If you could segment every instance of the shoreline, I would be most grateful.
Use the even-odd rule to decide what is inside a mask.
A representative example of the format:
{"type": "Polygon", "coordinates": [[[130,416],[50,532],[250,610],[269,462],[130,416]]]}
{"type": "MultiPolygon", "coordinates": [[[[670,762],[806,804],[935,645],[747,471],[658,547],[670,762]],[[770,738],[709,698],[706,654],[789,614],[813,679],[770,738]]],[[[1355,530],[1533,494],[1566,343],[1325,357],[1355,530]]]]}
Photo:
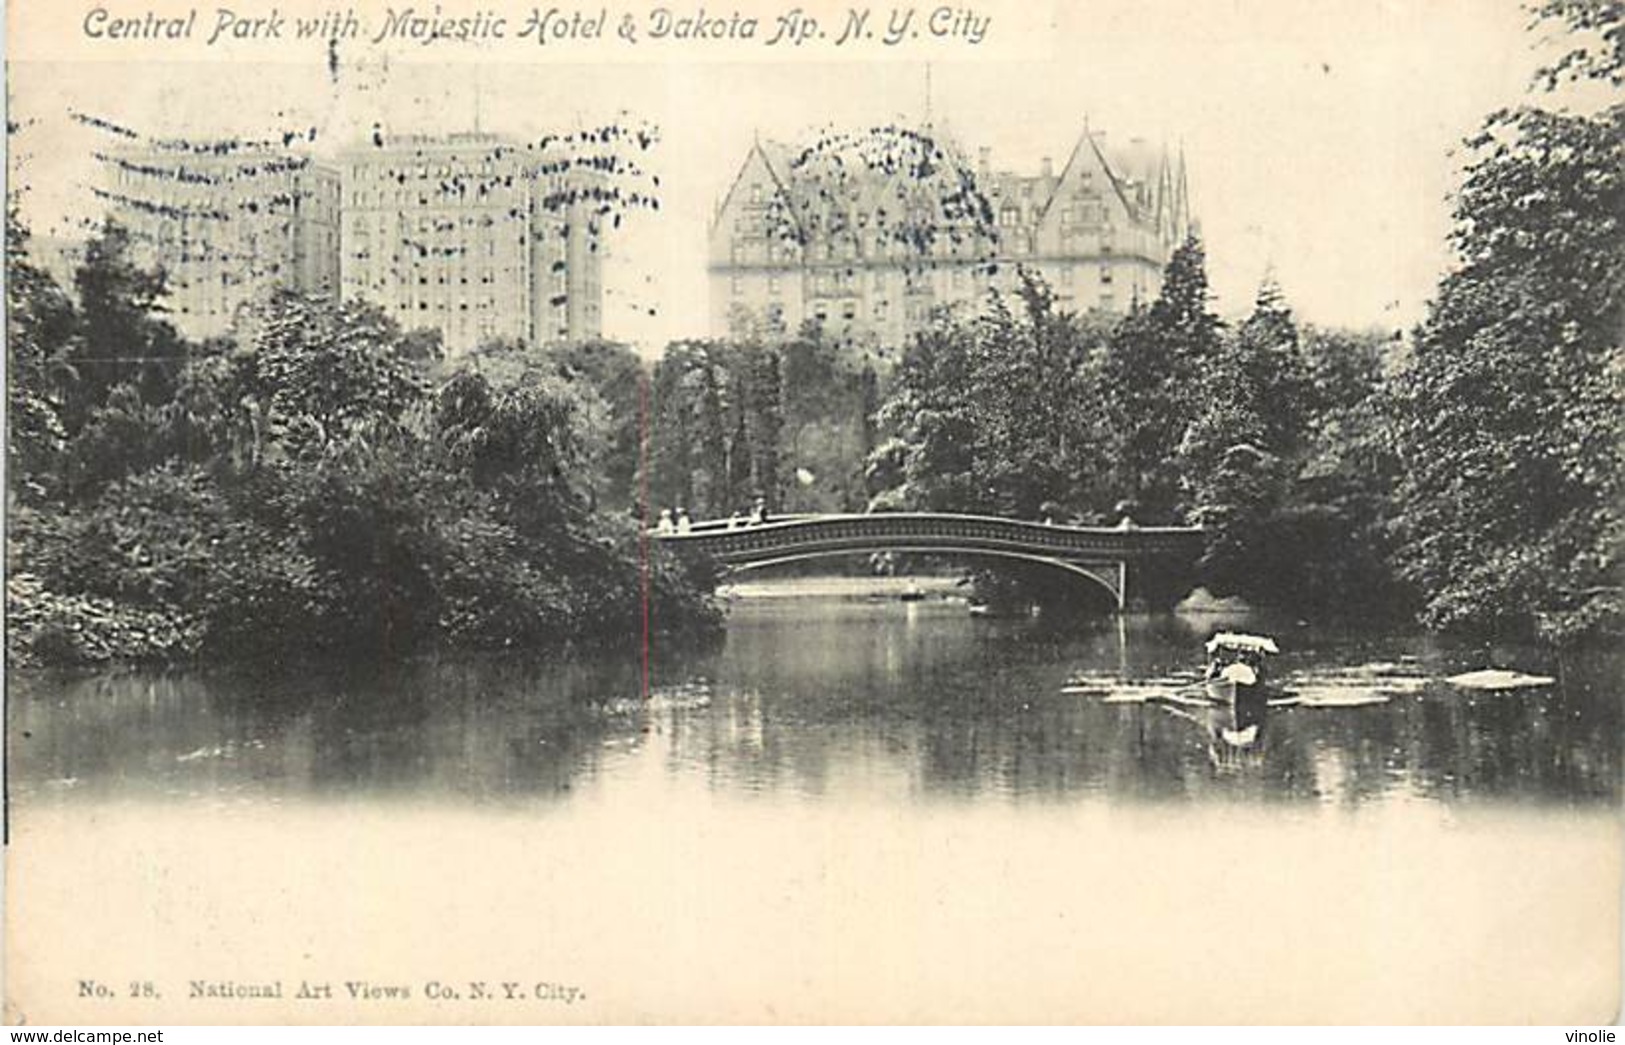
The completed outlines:
{"type": "Polygon", "coordinates": [[[968,598],[969,586],[961,584],[957,577],[929,575],[868,576],[825,575],[800,577],[767,578],[717,585],[717,596],[727,602],[747,600],[817,596],[886,597],[899,597],[913,589],[933,598],[968,598]]]}

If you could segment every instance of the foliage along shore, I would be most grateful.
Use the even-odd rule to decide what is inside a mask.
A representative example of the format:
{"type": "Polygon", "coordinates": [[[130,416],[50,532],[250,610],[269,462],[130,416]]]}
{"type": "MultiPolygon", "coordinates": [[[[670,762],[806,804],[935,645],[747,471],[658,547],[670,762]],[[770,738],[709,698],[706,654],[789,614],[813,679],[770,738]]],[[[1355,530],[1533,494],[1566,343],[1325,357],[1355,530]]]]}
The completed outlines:
{"type": "Polygon", "coordinates": [[[71,297],[25,255],[27,233],[13,217],[8,228],[10,410],[7,650],[11,665],[404,655],[429,649],[548,651],[570,644],[637,644],[643,632],[645,583],[654,635],[707,634],[721,627],[709,580],[644,544],[626,503],[610,491],[631,488],[623,461],[636,459],[636,400],[640,363],[628,349],[592,344],[549,353],[496,343],[450,365],[441,359],[437,335],[402,331],[375,308],[280,292],[225,339],[196,344],[181,338],[161,314],[162,278],[131,263],[127,234],[111,225],[90,243],[71,297]]]}

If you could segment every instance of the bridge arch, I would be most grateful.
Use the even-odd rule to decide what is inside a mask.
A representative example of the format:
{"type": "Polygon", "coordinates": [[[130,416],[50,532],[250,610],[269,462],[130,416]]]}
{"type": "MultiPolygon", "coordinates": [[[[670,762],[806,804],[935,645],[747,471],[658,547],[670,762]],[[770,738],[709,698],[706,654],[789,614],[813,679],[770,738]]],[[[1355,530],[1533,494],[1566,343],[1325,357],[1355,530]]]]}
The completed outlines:
{"type": "Polygon", "coordinates": [[[1119,609],[1163,596],[1169,578],[1191,575],[1201,548],[1202,529],[1193,527],[1081,527],[986,516],[915,512],[788,516],[741,526],[727,520],[698,521],[675,532],[656,532],[651,535],[675,552],[707,555],[724,568],[747,569],[814,558],[889,551],[1022,561],[1064,570],[1106,590],[1119,609]]]}

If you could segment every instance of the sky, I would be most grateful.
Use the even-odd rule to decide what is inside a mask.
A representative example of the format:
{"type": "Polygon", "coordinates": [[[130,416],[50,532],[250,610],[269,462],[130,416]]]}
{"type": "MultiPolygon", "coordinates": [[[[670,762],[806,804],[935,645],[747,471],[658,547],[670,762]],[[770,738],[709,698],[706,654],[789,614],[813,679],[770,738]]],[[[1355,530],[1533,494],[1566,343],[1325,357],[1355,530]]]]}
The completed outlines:
{"type": "MultiPolygon", "coordinates": [[[[715,11],[762,15],[764,36],[785,11],[818,11],[832,35],[791,52],[749,41],[645,41],[640,50],[597,39],[577,47],[499,42],[344,43],[335,75],[320,44],[87,39],[83,7],[42,5],[9,23],[9,114],[23,129],[12,137],[9,176],[25,188],[25,213],[39,232],[71,231],[96,211],[92,150],[107,143],[68,114],[87,113],[157,136],[222,137],[314,126],[318,153],[353,147],[378,123],[392,133],[439,133],[479,128],[522,138],[634,119],[659,126],[661,141],[648,160],[661,175],[660,211],[633,213],[607,244],[605,333],[656,354],[667,341],[707,334],[705,258],[708,224],[756,136],[796,142],[825,129],[931,121],[968,148],[989,147],[996,168],[1035,171],[1045,156],[1061,164],[1086,126],[1117,140],[1140,136],[1184,152],[1217,311],[1228,318],[1246,314],[1261,279],[1272,274],[1300,318],[1319,325],[1398,329],[1417,322],[1448,259],[1449,193],[1458,182],[1462,142],[1491,110],[1523,99],[1537,60],[1525,13],[1511,0],[1098,0],[1076,3],[981,3],[945,8],[990,19],[982,43],[929,36],[893,49],[832,46],[846,5],[742,2],[715,11]]],[[[446,14],[511,15],[510,33],[531,9],[445,1],[446,14]]],[[[185,13],[192,5],[155,2],[110,11],[185,13]]],[[[216,9],[199,6],[197,34],[209,33],[216,9]]],[[[362,10],[375,26],[387,10],[381,3],[362,10]]],[[[874,7],[875,25],[906,8],[874,7]]],[[[938,5],[914,8],[922,26],[938,5]]],[[[622,11],[606,8],[611,30],[622,11]]]]}

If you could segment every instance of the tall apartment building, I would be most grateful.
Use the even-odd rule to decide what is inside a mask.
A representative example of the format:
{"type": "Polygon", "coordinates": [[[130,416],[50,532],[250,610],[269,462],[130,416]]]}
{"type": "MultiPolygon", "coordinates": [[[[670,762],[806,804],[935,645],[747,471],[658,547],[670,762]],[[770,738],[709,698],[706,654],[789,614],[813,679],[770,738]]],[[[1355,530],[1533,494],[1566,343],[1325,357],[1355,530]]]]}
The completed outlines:
{"type": "Polygon", "coordinates": [[[343,174],[342,291],[346,298],[366,299],[380,306],[406,328],[436,327],[453,355],[491,339],[517,339],[536,344],[597,337],[602,329],[601,256],[586,193],[593,183],[589,174],[546,162],[526,147],[493,135],[465,134],[395,137],[352,150],[339,158],[343,174]]]}
{"type": "Polygon", "coordinates": [[[833,336],[869,346],[884,357],[905,344],[941,308],[975,310],[985,305],[991,289],[1014,289],[1022,267],[1043,276],[1065,309],[1119,311],[1157,294],[1163,266],[1191,226],[1184,160],[1135,138],[1119,149],[1108,146],[1105,134],[1084,132],[1058,174],[1048,158],[1035,175],[992,170],[985,148],[974,166],[950,143],[936,143],[946,154],[943,166],[970,171],[989,210],[979,220],[947,219],[925,238],[892,234],[907,209],[932,206],[908,183],[921,181],[907,165],[842,165],[835,177],[809,160],[815,151],[758,141],[714,215],[709,246],[711,330],[718,336],[794,331],[811,318],[833,336]],[[831,206],[842,212],[830,221],[831,206]]]}
{"type": "Polygon", "coordinates": [[[306,155],[271,148],[174,145],[122,150],[102,156],[104,186],[95,190],[109,206],[109,216],[128,229],[137,261],[166,271],[170,319],[187,337],[204,338],[225,333],[243,305],[263,298],[273,286],[287,286],[318,294],[336,294],[339,281],[339,184],[337,171],[306,155]]]}

